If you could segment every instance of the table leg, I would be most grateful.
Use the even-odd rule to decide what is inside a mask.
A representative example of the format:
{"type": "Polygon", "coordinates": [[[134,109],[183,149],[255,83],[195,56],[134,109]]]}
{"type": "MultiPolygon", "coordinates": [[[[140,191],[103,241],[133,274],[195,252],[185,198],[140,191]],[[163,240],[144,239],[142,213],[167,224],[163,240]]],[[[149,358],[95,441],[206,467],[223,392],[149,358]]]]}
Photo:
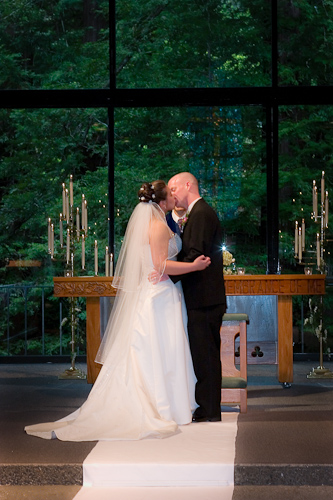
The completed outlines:
{"type": "Polygon", "coordinates": [[[86,302],[86,340],[87,362],[87,383],[94,383],[102,366],[94,361],[100,344],[100,301],[99,297],[87,297],[86,302]]]}
{"type": "Polygon", "coordinates": [[[280,383],[291,383],[293,380],[293,331],[292,308],[292,296],[279,295],[278,298],[278,378],[280,383]]]}

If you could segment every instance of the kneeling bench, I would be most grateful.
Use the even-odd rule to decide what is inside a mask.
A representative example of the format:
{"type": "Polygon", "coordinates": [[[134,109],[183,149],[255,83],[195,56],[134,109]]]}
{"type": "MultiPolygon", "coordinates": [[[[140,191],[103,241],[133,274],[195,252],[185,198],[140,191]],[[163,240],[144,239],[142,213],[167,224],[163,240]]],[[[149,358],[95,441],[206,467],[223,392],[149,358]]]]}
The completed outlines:
{"type": "Polygon", "coordinates": [[[241,412],[247,412],[247,330],[248,314],[230,314],[226,313],[223,317],[220,331],[221,339],[221,354],[222,372],[221,395],[221,404],[239,404],[241,412]],[[239,336],[240,342],[239,353],[235,351],[235,339],[239,336]],[[235,355],[239,357],[239,370],[235,365],[235,355]]]}

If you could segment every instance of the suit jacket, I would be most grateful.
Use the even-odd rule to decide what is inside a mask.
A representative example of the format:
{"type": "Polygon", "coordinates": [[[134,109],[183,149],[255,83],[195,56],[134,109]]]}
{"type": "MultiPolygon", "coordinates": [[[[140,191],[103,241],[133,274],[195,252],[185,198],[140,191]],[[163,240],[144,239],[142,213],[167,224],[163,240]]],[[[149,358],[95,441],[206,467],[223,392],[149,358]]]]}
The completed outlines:
{"type": "Polygon", "coordinates": [[[188,309],[196,309],[221,304],[226,310],[226,302],[224,280],[223,276],[222,229],[217,215],[213,209],[201,198],[193,207],[190,213],[182,235],[182,249],[178,256],[178,260],[191,263],[194,259],[202,254],[211,258],[211,264],[203,271],[192,272],[181,276],[182,283],[186,305],[188,309]]]}

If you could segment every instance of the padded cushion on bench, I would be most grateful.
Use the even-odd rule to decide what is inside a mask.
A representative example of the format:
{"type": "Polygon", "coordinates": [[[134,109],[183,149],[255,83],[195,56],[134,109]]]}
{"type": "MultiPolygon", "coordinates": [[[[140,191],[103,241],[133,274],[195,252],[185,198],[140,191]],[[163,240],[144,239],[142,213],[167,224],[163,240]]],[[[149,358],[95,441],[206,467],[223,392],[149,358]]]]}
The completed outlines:
{"type": "Polygon", "coordinates": [[[222,389],[243,389],[247,387],[247,382],[244,378],[238,377],[222,377],[222,381],[221,386],[222,389]]]}
{"type": "Polygon", "coordinates": [[[241,314],[233,313],[229,313],[231,314],[225,313],[222,318],[222,325],[223,327],[223,322],[231,321],[235,322],[248,321],[248,316],[247,314],[239,313],[241,314]]]}

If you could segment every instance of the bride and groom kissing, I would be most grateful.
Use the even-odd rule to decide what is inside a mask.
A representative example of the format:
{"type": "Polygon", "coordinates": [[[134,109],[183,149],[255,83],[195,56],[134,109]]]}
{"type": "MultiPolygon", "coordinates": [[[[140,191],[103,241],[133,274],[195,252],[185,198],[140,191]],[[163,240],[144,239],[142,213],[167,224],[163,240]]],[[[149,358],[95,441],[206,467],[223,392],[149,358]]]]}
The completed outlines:
{"type": "Polygon", "coordinates": [[[130,218],[118,260],[113,283],[118,293],[96,360],[104,365],[87,399],[79,409],[56,422],[30,425],[24,428],[28,434],[48,439],[55,438],[66,441],[135,440],[150,437],[160,438],[172,435],[179,430],[178,426],[196,422],[221,421],[220,398],[221,392],[220,329],[226,304],[223,276],[222,245],[222,231],[216,212],[200,197],[197,179],[191,173],[183,172],[171,177],[167,186],[162,180],[143,184],[138,192],[139,201],[130,218]],[[188,215],[181,237],[170,230],[164,216],[176,206],[185,207],[188,215]]]}

